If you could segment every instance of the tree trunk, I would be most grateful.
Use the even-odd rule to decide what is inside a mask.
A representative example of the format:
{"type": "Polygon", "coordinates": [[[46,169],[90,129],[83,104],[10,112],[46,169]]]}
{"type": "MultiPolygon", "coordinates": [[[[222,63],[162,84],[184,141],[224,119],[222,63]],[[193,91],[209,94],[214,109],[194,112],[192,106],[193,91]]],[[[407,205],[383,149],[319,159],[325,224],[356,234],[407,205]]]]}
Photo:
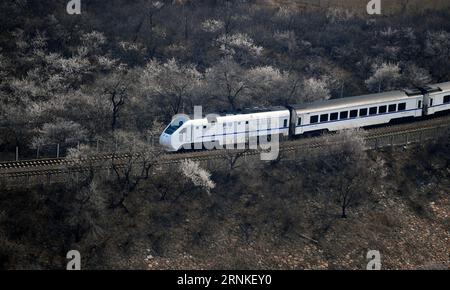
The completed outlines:
{"type": "Polygon", "coordinates": [[[344,204],[342,207],[342,211],[341,218],[347,218],[346,211],[346,207],[344,204]]]}
{"type": "Polygon", "coordinates": [[[234,113],[236,111],[235,98],[230,95],[228,95],[228,101],[231,109],[234,113]]]}
{"type": "Polygon", "coordinates": [[[117,119],[117,113],[114,109],[113,111],[112,118],[111,127],[112,131],[115,131],[116,127],[117,119]]]}

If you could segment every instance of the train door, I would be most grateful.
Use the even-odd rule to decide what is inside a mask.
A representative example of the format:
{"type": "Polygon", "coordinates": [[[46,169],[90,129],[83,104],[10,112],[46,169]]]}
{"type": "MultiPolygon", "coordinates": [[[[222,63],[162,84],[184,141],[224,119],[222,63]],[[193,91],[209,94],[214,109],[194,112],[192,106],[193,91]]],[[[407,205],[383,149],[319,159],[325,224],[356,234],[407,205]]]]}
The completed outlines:
{"type": "Polygon", "coordinates": [[[438,92],[442,91],[441,90],[440,88],[435,88],[427,86],[423,87],[421,87],[419,88],[423,94],[424,95],[423,104],[423,114],[425,115],[429,115],[434,113],[434,111],[432,108],[434,104],[434,99],[429,95],[438,92]]]}
{"type": "Polygon", "coordinates": [[[424,95],[423,108],[423,113],[424,115],[428,115],[433,114],[432,108],[434,104],[434,100],[429,94],[425,94],[427,95],[424,95]]]}
{"type": "Polygon", "coordinates": [[[189,139],[190,133],[187,132],[190,131],[190,126],[185,128],[184,128],[180,131],[179,136],[179,142],[182,144],[189,143],[190,141],[189,139]]]}
{"type": "Polygon", "coordinates": [[[429,94],[424,94],[423,102],[422,107],[422,112],[424,116],[428,115],[429,104],[430,102],[429,98],[429,94]]]}
{"type": "Polygon", "coordinates": [[[295,109],[293,107],[289,106],[286,108],[288,108],[290,113],[289,132],[289,137],[292,138],[295,136],[296,132],[296,128],[297,124],[300,119],[297,115],[297,113],[295,109]]]}
{"type": "Polygon", "coordinates": [[[419,111],[416,111],[416,117],[423,116],[425,113],[423,107],[423,100],[422,98],[418,100],[417,101],[417,109],[423,109],[420,111],[420,115],[419,116],[417,112],[419,111]]]}

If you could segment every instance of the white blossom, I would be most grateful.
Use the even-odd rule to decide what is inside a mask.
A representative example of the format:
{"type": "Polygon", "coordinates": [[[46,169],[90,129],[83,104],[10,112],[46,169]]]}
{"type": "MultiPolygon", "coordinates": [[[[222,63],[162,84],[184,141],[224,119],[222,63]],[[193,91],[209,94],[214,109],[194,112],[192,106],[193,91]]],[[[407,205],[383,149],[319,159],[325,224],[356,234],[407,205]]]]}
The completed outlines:
{"type": "Polygon", "coordinates": [[[154,1],[153,0],[152,5],[155,9],[161,9],[164,5],[164,3],[160,1],[154,1]]]}
{"type": "Polygon", "coordinates": [[[116,59],[111,59],[107,57],[103,56],[98,56],[97,58],[97,62],[102,69],[109,70],[113,68],[118,62],[118,60],[116,59]]]}
{"type": "Polygon", "coordinates": [[[120,43],[119,41],[119,46],[122,50],[127,52],[129,51],[142,52],[143,50],[143,49],[139,44],[130,42],[122,41],[120,43]]]}
{"type": "Polygon", "coordinates": [[[354,13],[347,9],[343,8],[336,7],[332,7],[327,10],[326,17],[333,23],[346,21],[353,17],[354,15],[354,13]]]}
{"type": "Polygon", "coordinates": [[[380,35],[384,37],[391,38],[389,37],[393,37],[399,34],[400,32],[400,30],[390,27],[389,27],[385,29],[381,31],[380,30],[380,35]]]}
{"type": "Polygon", "coordinates": [[[409,63],[403,70],[403,78],[408,86],[423,86],[428,84],[432,82],[432,78],[429,72],[425,69],[420,67],[413,63],[409,63]]]}
{"type": "Polygon", "coordinates": [[[215,188],[215,183],[210,179],[211,174],[207,171],[205,169],[201,168],[199,163],[191,160],[185,159],[187,160],[182,161],[180,168],[182,174],[196,186],[203,188],[209,195],[211,190],[215,188]]]}
{"type": "Polygon", "coordinates": [[[297,48],[298,47],[295,32],[291,30],[286,30],[288,31],[279,31],[275,32],[274,37],[275,40],[282,45],[287,48],[291,51],[297,48]]]}
{"type": "Polygon", "coordinates": [[[383,63],[380,65],[374,65],[373,68],[374,74],[369,78],[365,82],[369,89],[380,92],[383,90],[389,90],[394,88],[396,83],[401,77],[400,72],[400,68],[398,64],[387,63],[383,63]]]}
{"type": "Polygon", "coordinates": [[[78,144],[80,145],[75,148],[70,148],[67,150],[66,159],[74,164],[76,164],[80,165],[92,154],[92,150],[90,146],[85,144],[78,144]]]}
{"type": "Polygon", "coordinates": [[[275,18],[281,20],[286,20],[292,18],[295,14],[296,13],[294,9],[289,9],[291,8],[281,6],[278,10],[276,14],[275,13],[275,18]]]}
{"type": "Polygon", "coordinates": [[[312,78],[308,78],[303,81],[302,92],[302,98],[304,102],[311,102],[319,100],[326,100],[330,98],[331,97],[327,82],[325,79],[312,78]]]}
{"type": "Polygon", "coordinates": [[[105,44],[107,40],[103,33],[96,31],[91,31],[93,32],[86,33],[81,36],[81,40],[84,46],[90,47],[91,48],[96,49],[105,44]]]}
{"type": "Polygon", "coordinates": [[[263,51],[263,47],[259,46],[255,44],[253,39],[246,34],[241,33],[237,33],[230,36],[228,35],[223,35],[217,39],[217,42],[221,51],[226,55],[235,55],[237,50],[241,50],[245,51],[254,56],[260,56],[263,51]]]}
{"type": "Polygon", "coordinates": [[[75,122],[61,119],[57,119],[54,123],[45,123],[42,128],[38,130],[39,136],[35,137],[32,142],[33,146],[35,147],[46,144],[62,143],[66,143],[80,141],[86,138],[87,133],[85,129],[79,124],[75,122]]]}
{"type": "Polygon", "coordinates": [[[168,104],[172,114],[176,114],[183,110],[184,104],[191,98],[195,98],[196,92],[202,81],[203,75],[198,71],[194,65],[187,64],[187,65],[178,63],[175,59],[172,58],[166,62],[160,62],[156,60],[151,60],[146,66],[139,79],[140,87],[145,95],[154,100],[158,99],[168,104]]]}
{"type": "Polygon", "coordinates": [[[249,77],[252,78],[257,79],[262,82],[269,81],[277,81],[282,79],[283,75],[280,71],[280,70],[271,66],[264,66],[262,67],[257,67],[253,68],[248,71],[249,77]]]}
{"type": "Polygon", "coordinates": [[[207,19],[209,20],[205,20],[201,25],[202,29],[207,32],[216,32],[222,30],[224,27],[224,22],[219,20],[211,19],[207,19]]]}

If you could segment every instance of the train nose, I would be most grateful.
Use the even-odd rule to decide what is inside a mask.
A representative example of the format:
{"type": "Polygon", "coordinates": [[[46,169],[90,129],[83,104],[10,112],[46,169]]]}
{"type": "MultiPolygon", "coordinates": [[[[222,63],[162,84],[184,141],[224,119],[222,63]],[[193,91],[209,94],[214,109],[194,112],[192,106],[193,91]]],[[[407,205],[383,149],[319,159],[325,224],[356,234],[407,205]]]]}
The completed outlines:
{"type": "Polygon", "coordinates": [[[173,150],[172,145],[171,147],[170,136],[168,134],[164,133],[160,136],[159,142],[161,146],[168,150],[173,150]]]}
{"type": "Polygon", "coordinates": [[[161,135],[159,141],[160,145],[164,147],[168,146],[169,144],[168,135],[164,133],[162,134],[161,135]]]}

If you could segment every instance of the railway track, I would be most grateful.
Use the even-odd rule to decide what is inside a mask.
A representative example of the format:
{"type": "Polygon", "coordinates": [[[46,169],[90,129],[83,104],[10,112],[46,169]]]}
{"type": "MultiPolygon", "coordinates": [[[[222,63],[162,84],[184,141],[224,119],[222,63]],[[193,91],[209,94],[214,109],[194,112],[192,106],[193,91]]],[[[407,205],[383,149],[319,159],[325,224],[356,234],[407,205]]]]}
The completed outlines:
{"type": "MultiPolygon", "coordinates": [[[[118,154],[120,155],[105,154],[90,157],[82,162],[61,158],[17,161],[0,163],[0,178],[8,178],[43,175],[63,174],[69,171],[81,172],[92,168],[92,164],[97,164],[99,168],[103,166],[105,161],[112,160],[118,165],[125,164],[130,157],[130,154],[118,154]]],[[[378,141],[384,138],[393,138],[396,136],[406,136],[406,140],[410,134],[419,134],[421,137],[409,141],[412,142],[422,139],[422,133],[432,130],[445,129],[450,129],[450,115],[431,118],[409,123],[398,124],[368,129],[365,138],[368,143],[372,142],[376,144],[368,147],[382,147],[378,141]]],[[[186,159],[203,162],[218,159],[222,159],[239,154],[244,157],[257,155],[261,154],[261,150],[234,150],[225,149],[221,150],[203,151],[162,154],[157,164],[164,165],[176,164],[186,159]]],[[[316,136],[318,137],[300,138],[289,141],[280,142],[280,152],[305,151],[312,149],[318,149],[333,145],[325,142],[325,136],[316,136]]],[[[389,144],[393,145],[392,139],[389,144]]],[[[409,143],[407,139],[405,143],[409,143]]]]}

